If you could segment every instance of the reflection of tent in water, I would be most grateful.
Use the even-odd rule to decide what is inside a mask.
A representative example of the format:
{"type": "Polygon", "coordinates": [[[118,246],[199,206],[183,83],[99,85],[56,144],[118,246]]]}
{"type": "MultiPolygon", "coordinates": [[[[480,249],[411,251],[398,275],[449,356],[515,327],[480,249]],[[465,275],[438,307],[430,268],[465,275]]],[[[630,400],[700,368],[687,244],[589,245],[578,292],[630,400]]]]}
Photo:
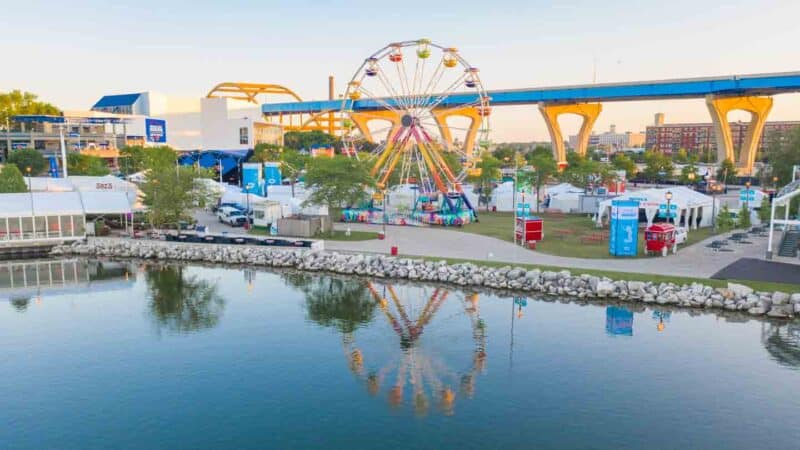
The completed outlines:
{"type": "Polygon", "coordinates": [[[436,399],[440,410],[446,414],[453,414],[457,394],[454,386],[459,386],[459,392],[469,398],[473,397],[475,376],[484,370],[486,356],[485,325],[479,314],[478,294],[460,296],[458,312],[441,317],[434,327],[443,325],[442,320],[457,319],[465,315],[468,319],[468,326],[463,327],[464,331],[469,331],[474,343],[473,353],[465,370],[455,370],[437,355],[429,353],[421,341],[426,327],[430,328],[433,318],[450,297],[448,290],[436,288],[430,296],[424,287],[405,287],[406,295],[400,296],[392,285],[386,285],[379,289],[370,282],[368,288],[375,302],[399,339],[399,355],[387,358],[383,355],[365,355],[371,345],[365,340],[360,348],[356,343],[353,334],[345,334],[344,339],[345,353],[351,371],[364,382],[370,395],[376,395],[386,388],[389,403],[393,407],[400,407],[408,400],[413,406],[416,414],[423,415],[429,411],[431,399],[436,399]]]}
{"type": "Polygon", "coordinates": [[[624,308],[616,307],[607,307],[606,312],[606,332],[610,335],[618,335],[633,336],[633,313],[624,308]]]}
{"type": "Polygon", "coordinates": [[[774,323],[764,322],[762,326],[761,339],[762,343],[770,355],[772,359],[785,366],[792,368],[800,368],[800,324],[794,323],[774,323]]]}

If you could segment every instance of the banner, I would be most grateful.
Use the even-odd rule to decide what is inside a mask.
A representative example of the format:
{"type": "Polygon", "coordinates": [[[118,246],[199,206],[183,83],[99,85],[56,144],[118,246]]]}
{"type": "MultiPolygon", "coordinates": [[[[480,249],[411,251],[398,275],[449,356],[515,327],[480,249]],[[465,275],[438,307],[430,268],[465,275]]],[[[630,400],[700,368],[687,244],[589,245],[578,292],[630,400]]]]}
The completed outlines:
{"type": "Polygon", "coordinates": [[[159,143],[167,143],[166,130],[166,121],[159,119],[154,119],[146,118],[145,121],[145,129],[146,139],[148,142],[159,143]]]}
{"type": "Polygon", "coordinates": [[[609,251],[611,255],[618,256],[636,256],[638,249],[638,230],[639,202],[628,200],[613,200],[611,209],[609,237],[609,251]]]}
{"type": "Polygon", "coordinates": [[[280,168],[280,163],[266,162],[263,167],[265,186],[281,185],[282,180],[282,176],[280,168]]]}

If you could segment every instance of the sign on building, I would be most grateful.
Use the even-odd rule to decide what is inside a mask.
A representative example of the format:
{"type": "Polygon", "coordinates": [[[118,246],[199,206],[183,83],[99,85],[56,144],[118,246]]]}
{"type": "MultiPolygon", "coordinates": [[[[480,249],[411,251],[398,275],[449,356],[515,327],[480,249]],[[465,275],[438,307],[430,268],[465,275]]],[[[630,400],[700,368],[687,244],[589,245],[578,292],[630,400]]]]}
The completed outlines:
{"type": "Polygon", "coordinates": [[[166,130],[166,121],[159,119],[154,119],[146,118],[145,121],[145,128],[146,138],[148,142],[159,143],[167,143],[166,130]]]}

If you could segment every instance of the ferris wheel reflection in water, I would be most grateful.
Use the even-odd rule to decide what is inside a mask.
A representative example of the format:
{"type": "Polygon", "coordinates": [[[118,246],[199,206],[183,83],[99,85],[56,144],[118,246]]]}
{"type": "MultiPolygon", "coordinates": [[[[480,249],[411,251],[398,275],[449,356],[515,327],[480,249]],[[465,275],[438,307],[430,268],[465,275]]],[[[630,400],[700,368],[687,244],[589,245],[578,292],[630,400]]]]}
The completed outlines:
{"type": "Polygon", "coordinates": [[[356,333],[343,333],[343,350],[350,371],[362,383],[371,396],[385,395],[391,408],[400,408],[410,404],[417,416],[425,415],[433,408],[446,415],[453,415],[458,397],[473,398],[476,380],[484,370],[486,363],[486,323],[480,318],[479,294],[454,293],[444,289],[418,286],[405,286],[398,290],[392,284],[381,284],[369,282],[366,287],[385,322],[397,337],[397,344],[391,354],[375,350],[369,339],[359,340],[356,333]],[[430,342],[442,339],[441,335],[433,336],[426,345],[424,337],[430,335],[438,328],[456,329],[457,334],[470,335],[472,342],[472,351],[457,363],[436,352],[430,342]],[[447,312],[441,308],[446,303],[454,304],[447,312]]]}

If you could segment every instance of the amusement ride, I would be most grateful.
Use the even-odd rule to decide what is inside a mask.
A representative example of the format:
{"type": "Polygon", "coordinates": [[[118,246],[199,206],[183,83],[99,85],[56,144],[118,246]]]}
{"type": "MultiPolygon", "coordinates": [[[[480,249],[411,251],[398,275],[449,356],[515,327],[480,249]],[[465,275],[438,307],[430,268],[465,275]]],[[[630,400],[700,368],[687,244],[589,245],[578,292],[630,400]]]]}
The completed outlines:
{"type": "Polygon", "coordinates": [[[459,294],[459,299],[452,299],[449,303],[455,303],[446,314],[440,317],[438,325],[431,325],[434,318],[448,299],[453,297],[446,289],[438,288],[402,286],[400,292],[391,284],[380,285],[369,282],[368,288],[374,300],[399,340],[399,346],[389,345],[399,350],[399,354],[387,356],[387,352],[379,349],[374,339],[365,340],[361,346],[357,345],[354,333],[343,336],[344,351],[351,372],[363,383],[371,396],[376,396],[384,391],[391,408],[399,408],[406,404],[412,405],[415,415],[426,415],[429,411],[433,402],[444,415],[453,415],[457,396],[474,397],[476,376],[484,371],[486,360],[486,326],[480,315],[478,294],[459,294]],[[453,369],[453,363],[429,347],[448,338],[440,335],[432,336],[427,346],[422,342],[426,328],[428,336],[435,331],[429,328],[438,328],[446,333],[445,329],[469,329],[473,342],[472,354],[459,364],[460,369],[453,369]],[[440,322],[463,321],[465,316],[469,328],[440,322]]]}
{"type": "Polygon", "coordinates": [[[426,38],[392,43],[375,52],[365,60],[347,85],[340,110],[343,153],[359,160],[368,159],[377,188],[370,203],[345,209],[342,218],[346,221],[412,224],[461,225],[477,220],[475,210],[463,190],[462,183],[467,176],[480,174],[477,166],[482,150],[488,147],[490,100],[479,74],[479,69],[469,64],[456,48],[440,46],[426,38]],[[390,217],[384,207],[379,206],[391,186],[406,186],[416,191],[410,213],[390,217]],[[357,103],[357,112],[352,106],[357,103]]]}

